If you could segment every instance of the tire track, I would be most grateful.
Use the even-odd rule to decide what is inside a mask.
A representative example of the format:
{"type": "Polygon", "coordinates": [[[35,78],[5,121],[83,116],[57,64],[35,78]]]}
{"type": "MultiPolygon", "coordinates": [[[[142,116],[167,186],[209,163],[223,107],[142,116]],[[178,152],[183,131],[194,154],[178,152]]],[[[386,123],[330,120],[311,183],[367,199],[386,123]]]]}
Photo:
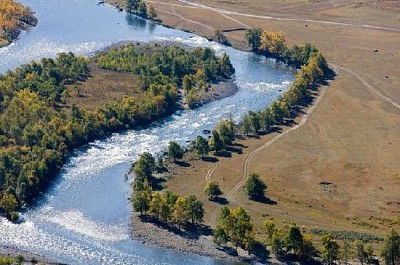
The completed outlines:
{"type": "Polygon", "coordinates": [[[363,78],[358,74],[351,70],[342,66],[337,65],[329,63],[331,64],[328,64],[336,68],[344,71],[354,76],[366,87],[373,93],[375,94],[387,102],[395,107],[395,108],[400,109],[400,104],[395,101],[392,99],[384,95],[377,89],[370,84],[363,78]]]}
{"type": "Polygon", "coordinates": [[[248,17],[264,19],[282,21],[306,22],[313,23],[332,25],[344,26],[349,27],[353,27],[370,29],[381,30],[385,30],[397,32],[400,32],[400,28],[385,27],[366,24],[360,24],[350,23],[338,22],[323,20],[306,19],[296,18],[286,18],[270,16],[256,15],[227,10],[219,8],[215,8],[204,4],[194,3],[190,1],[184,0],[177,0],[180,2],[186,4],[190,6],[195,7],[211,10],[220,13],[220,14],[233,15],[248,17]]]}
{"type": "MultiPolygon", "coordinates": [[[[314,103],[306,112],[302,117],[300,122],[296,125],[290,128],[279,134],[259,147],[248,155],[244,163],[242,170],[243,173],[241,181],[233,188],[227,193],[226,200],[230,201],[234,193],[240,189],[244,185],[248,178],[248,172],[249,166],[253,158],[261,151],[268,147],[281,138],[293,131],[301,127],[306,123],[308,119],[311,114],[319,104],[323,97],[326,92],[327,88],[323,87],[320,94],[314,103]]],[[[222,206],[218,206],[215,210],[213,214],[209,223],[210,227],[214,226],[218,213],[222,206]]]]}

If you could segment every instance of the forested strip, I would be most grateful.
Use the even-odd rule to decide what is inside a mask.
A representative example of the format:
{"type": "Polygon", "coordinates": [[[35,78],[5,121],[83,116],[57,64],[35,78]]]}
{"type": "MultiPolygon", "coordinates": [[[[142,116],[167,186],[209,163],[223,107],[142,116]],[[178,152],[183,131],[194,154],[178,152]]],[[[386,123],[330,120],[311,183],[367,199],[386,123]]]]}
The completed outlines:
{"type": "Polygon", "coordinates": [[[0,39],[4,39],[10,42],[18,37],[20,30],[24,25],[24,23],[30,25],[36,25],[37,21],[32,12],[30,8],[25,7],[21,4],[17,3],[13,0],[0,0],[0,39]]]}
{"type": "Polygon", "coordinates": [[[179,98],[178,89],[183,83],[183,79],[198,72],[206,72],[198,80],[204,83],[229,76],[233,72],[227,55],[218,59],[210,49],[196,49],[190,52],[177,47],[147,47],[138,52],[133,45],[125,47],[112,49],[108,52],[100,54],[92,60],[98,63],[101,67],[139,74],[142,78],[141,93],[139,97],[126,97],[117,102],[109,103],[95,111],[86,111],[78,106],[64,106],[61,101],[66,92],[67,85],[85,81],[90,74],[89,59],[68,53],[61,54],[55,59],[46,59],[21,66],[15,70],[0,76],[0,188],[1,194],[0,205],[9,219],[16,220],[15,208],[19,205],[31,202],[41,189],[46,187],[62,165],[69,151],[105,134],[152,121],[170,113],[176,109],[179,98]],[[230,66],[229,71],[225,71],[223,66],[230,66]],[[216,69],[209,73],[207,69],[216,69]]]}
{"type": "Polygon", "coordinates": [[[243,133],[256,133],[260,130],[264,130],[268,131],[271,126],[284,123],[284,119],[290,117],[292,111],[299,105],[306,104],[309,100],[311,89],[324,80],[330,71],[326,60],[319,49],[308,43],[300,46],[296,45],[290,47],[286,46],[284,33],[267,31],[259,28],[247,30],[246,37],[248,43],[256,53],[275,58],[295,67],[298,69],[295,79],[286,92],[279,98],[273,101],[270,106],[259,112],[249,112],[242,120],[240,126],[243,133]]]}

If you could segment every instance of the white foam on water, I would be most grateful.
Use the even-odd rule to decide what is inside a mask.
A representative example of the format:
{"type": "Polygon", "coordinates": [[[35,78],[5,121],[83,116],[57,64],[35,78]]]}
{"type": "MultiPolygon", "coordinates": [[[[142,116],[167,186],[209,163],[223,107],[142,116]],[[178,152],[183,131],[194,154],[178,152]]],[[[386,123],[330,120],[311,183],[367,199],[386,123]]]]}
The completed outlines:
{"type": "Polygon", "coordinates": [[[124,240],[129,238],[128,234],[120,227],[113,227],[103,224],[98,221],[94,221],[90,219],[85,217],[83,213],[77,210],[70,210],[72,211],[63,212],[53,216],[45,218],[51,222],[55,223],[61,226],[70,231],[72,231],[81,235],[92,238],[96,240],[111,241],[119,241],[124,240]]]}

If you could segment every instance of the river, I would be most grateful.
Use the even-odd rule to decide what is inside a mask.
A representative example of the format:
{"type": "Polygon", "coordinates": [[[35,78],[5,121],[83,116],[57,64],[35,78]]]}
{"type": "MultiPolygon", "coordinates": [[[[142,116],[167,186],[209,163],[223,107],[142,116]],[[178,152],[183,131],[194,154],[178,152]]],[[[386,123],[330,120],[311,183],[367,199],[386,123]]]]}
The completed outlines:
{"type": "Polygon", "coordinates": [[[156,153],[164,149],[172,139],[183,144],[199,135],[205,129],[212,129],[218,120],[232,116],[236,121],[249,110],[260,110],[286,90],[293,79],[293,71],[264,58],[215,43],[193,34],[171,29],[125,14],[108,5],[97,5],[97,0],[19,0],[33,9],[39,20],[38,26],[22,33],[19,39],[9,46],[0,49],[0,74],[23,63],[44,57],[54,57],[57,53],[71,51],[75,53],[89,55],[116,42],[127,40],[144,41],[173,41],[187,45],[212,47],[218,53],[227,52],[236,70],[235,76],[239,91],[233,96],[207,104],[197,109],[183,112],[154,123],[147,127],[116,134],[89,144],[73,153],[49,189],[38,204],[21,214],[22,224],[13,224],[4,219],[0,219],[0,245],[8,245],[47,256],[71,264],[226,264],[226,262],[196,255],[177,252],[144,245],[131,238],[129,218],[132,210],[128,200],[130,196],[130,177],[125,177],[131,163],[144,151],[156,153]]]}

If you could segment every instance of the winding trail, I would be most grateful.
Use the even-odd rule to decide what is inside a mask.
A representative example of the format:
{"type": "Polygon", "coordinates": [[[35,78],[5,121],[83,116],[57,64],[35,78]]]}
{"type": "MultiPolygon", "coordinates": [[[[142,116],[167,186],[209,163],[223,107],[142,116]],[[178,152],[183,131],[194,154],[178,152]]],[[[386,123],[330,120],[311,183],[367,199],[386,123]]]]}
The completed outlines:
{"type": "MultiPolygon", "coordinates": [[[[232,15],[272,20],[306,22],[342,26],[359,28],[400,32],[399,28],[386,27],[364,24],[347,23],[321,20],[294,18],[286,18],[269,16],[255,15],[216,8],[202,4],[196,3],[186,0],[177,0],[182,3],[182,5],[178,4],[168,4],[157,1],[149,0],[148,2],[166,5],[188,8],[198,8],[207,9],[218,13],[222,16],[247,28],[251,28],[251,26],[237,19],[231,17],[228,15],[232,15]]],[[[248,177],[249,166],[254,157],[261,151],[268,147],[281,138],[293,131],[303,126],[307,122],[308,118],[321,101],[327,89],[323,87],[320,94],[314,103],[302,117],[300,122],[296,125],[290,128],[271,139],[255,150],[249,153],[243,165],[242,171],[243,173],[241,181],[226,194],[226,199],[228,200],[235,201],[232,197],[234,193],[240,189],[245,183],[248,177]]],[[[366,81],[363,77],[351,70],[342,66],[331,63],[329,64],[336,72],[342,70],[354,76],[366,87],[374,94],[393,106],[398,109],[400,109],[400,104],[394,100],[385,95],[366,81]]],[[[210,226],[214,226],[218,213],[222,206],[218,206],[212,215],[209,224],[210,226]]],[[[210,168],[205,177],[206,181],[210,180],[214,171],[219,167],[219,163],[210,168]]],[[[175,14],[183,19],[206,27],[211,29],[211,26],[185,18],[175,12],[174,7],[173,9],[175,14]]]]}
{"type": "MultiPolygon", "coordinates": [[[[387,30],[391,31],[400,32],[400,28],[385,27],[366,24],[346,23],[342,22],[338,22],[323,20],[306,19],[298,18],[285,18],[281,17],[269,16],[257,15],[232,11],[227,10],[219,8],[215,8],[204,4],[194,3],[190,1],[184,0],[177,0],[180,2],[190,6],[195,7],[211,10],[220,14],[233,15],[248,17],[265,19],[272,20],[284,21],[305,22],[316,23],[321,24],[336,25],[350,27],[354,27],[370,29],[383,30],[387,30]]],[[[159,2],[153,1],[148,1],[151,2],[157,3],[159,2]]]]}
{"type": "Polygon", "coordinates": [[[336,68],[344,71],[354,76],[366,87],[373,93],[381,98],[387,102],[392,105],[396,108],[400,110],[400,104],[395,101],[392,99],[384,95],[377,89],[370,84],[363,78],[358,74],[351,70],[342,66],[337,65],[330,63],[328,64],[331,66],[336,67],[336,68]]]}
{"type": "MultiPolygon", "coordinates": [[[[281,138],[293,131],[301,127],[306,123],[308,119],[311,114],[319,104],[327,90],[327,87],[322,87],[320,94],[313,104],[306,112],[302,117],[300,122],[296,125],[284,131],[262,145],[250,153],[248,155],[243,165],[243,173],[241,181],[233,188],[226,194],[226,198],[228,201],[232,199],[233,194],[237,191],[244,185],[248,178],[249,165],[255,156],[261,151],[268,147],[281,138]]],[[[222,206],[218,206],[215,210],[210,220],[209,226],[214,226],[218,213],[222,206]]],[[[209,180],[213,171],[215,170],[216,166],[215,165],[208,173],[209,180]]]]}

